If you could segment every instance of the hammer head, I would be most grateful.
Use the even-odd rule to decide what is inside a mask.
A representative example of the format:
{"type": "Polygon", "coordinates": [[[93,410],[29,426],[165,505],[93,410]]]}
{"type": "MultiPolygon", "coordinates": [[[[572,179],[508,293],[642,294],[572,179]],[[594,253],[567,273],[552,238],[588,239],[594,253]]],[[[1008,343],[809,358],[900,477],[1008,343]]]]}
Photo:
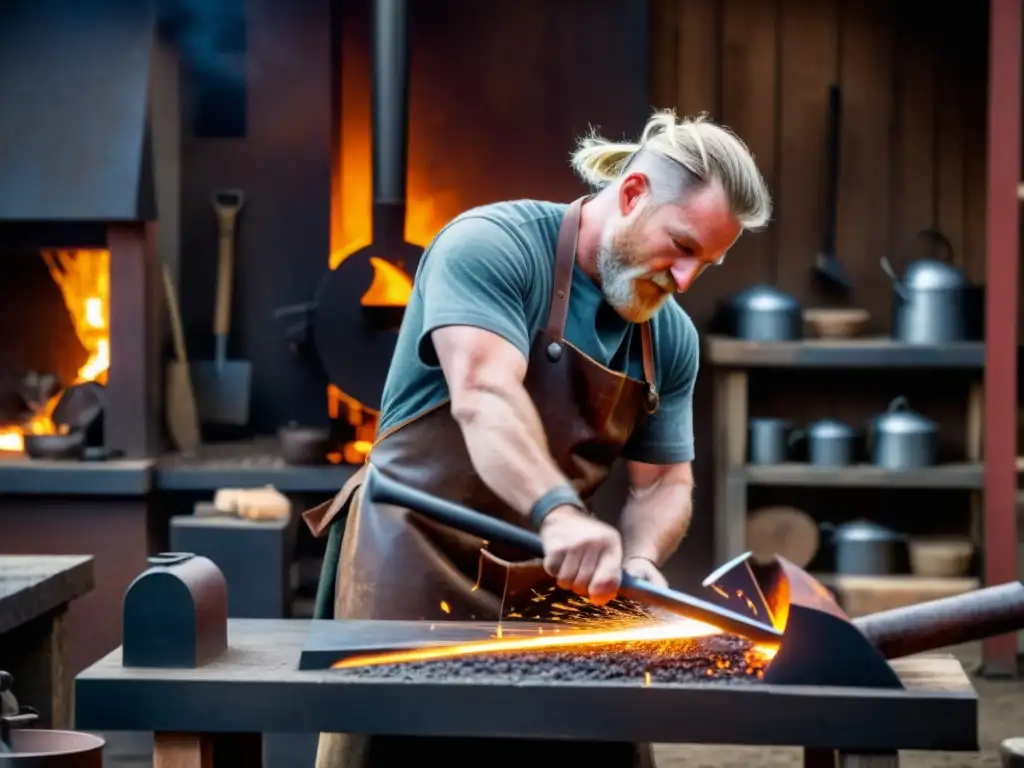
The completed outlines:
{"type": "Polygon", "coordinates": [[[749,552],[720,567],[704,580],[704,586],[710,589],[716,602],[784,631],[783,639],[763,678],[766,683],[785,685],[816,685],[883,688],[903,688],[902,683],[886,660],[845,614],[828,589],[804,570],[779,555],[768,565],[756,564],[749,552]]]}

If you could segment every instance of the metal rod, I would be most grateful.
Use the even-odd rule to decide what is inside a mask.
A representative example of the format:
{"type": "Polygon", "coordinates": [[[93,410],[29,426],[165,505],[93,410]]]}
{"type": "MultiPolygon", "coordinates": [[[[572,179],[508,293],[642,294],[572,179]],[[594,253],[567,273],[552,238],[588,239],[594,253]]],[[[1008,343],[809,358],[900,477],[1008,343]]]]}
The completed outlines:
{"type": "Polygon", "coordinates": [[[1024,626],[1024,584],[1015,581],[954,596],[879,612],[857,618],[852,622],[876,647],[886,659],[893,659],[1018,631],[1024,626]]]}
{"type": "MultiPolygon", "coordinates": [[[[441,523],[493,542],[498,542],[521,549],[527,554],[542,557],[544,553],[542,541],[537,534],[483,514],[469,508],[410,487],[385,476],[371,464],[368,468],[364,489],[367,498],[375,502],[393,504],[411,509],[441,523]]],[[[711,624],[723,630],[746,638],[754,642],[775,644],[781,640],[782,632],[742,615],[687,594],[656,586],[622,572],[619,595],[693,619],[711,624]]]]}

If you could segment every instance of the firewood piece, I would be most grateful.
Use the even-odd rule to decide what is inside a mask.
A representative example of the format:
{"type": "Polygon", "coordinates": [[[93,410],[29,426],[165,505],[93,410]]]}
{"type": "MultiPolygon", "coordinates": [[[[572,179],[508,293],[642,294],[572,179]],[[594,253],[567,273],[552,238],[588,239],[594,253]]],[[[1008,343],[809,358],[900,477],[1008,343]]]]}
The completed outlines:
{"type": "Polygon", "coordinates": [[[223,489],[216,490],[213,505],[219,510],[248,520],[277,520],[289,518],[291,511],[291,505],[288,498],[269,485],[263,488],[223,489]]]}

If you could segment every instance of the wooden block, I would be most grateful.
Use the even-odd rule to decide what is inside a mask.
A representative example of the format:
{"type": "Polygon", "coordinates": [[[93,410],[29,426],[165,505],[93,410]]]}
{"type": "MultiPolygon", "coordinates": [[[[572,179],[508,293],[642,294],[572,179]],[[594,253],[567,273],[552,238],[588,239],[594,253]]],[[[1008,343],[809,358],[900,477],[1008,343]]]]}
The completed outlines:
{"type": "Polygon", "coordinates": [[[278,520],[290,518],[291,506],[289,499],[270,485],[262,488],[220,489],[216,491],[213,503],[217,509],[250,520],[278,520]]]}

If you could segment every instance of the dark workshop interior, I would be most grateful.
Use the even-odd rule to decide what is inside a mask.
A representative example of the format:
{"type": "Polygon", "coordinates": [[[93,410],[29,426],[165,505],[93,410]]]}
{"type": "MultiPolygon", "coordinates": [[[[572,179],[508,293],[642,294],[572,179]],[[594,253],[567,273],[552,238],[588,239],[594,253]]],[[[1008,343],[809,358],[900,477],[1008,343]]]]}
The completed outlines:
{"type": "MultiPolygon", "coordinates": [[[[655,108],[708,114],[749,145],[776,207],[768,229],[743,235],[727,260],[677,299],[700,331],[700,371],[694,395],[694,521],[679,551],[663,568],[673,590],[708,597],[708,573],[733,563],[713,584],[763,594],[765,616],[788,601],[788,638],[809,629],[902,688],[921,662],[912,654],[956,649],[934,677],[960,698],[924,695],[934,750],[903,752],[901,765],[989,765],[1022,729],[1024,690],[1018,679],[1020,0],[927,4],[924,0],[8,0],[0,5],[0,667],[49,728],[108,734],[102,765],[151,765],[154,733],[199,731],[152,704],[133,714],[104,687],[121,648],[128,657],[130,594],[156,569],[179,574],[198,605],[213,600],[212,613],[189,622],[139,609],[176,642],[195,643],[184,666],[216,665],[224,647],[276,659],[305,647],[327,539],[312,537],[300,514],[332,498],[364,463],[376,436],[382,390],[419,259],[441,227],[482,203],[524,198],[568,202],[590,191],[573,174],[568,154],[592,127],[608,138],[633,140],[655,108]],[[884,645],[892,628],[871,622],[877,613],[974,595],[990,628],[965,642],[961,629],[930,627],[929,639],[907,649],[884,645]],[[930,306],[913,305],[914,276],[930,264],[954,282],[930,306]],[[227,580],[224,606],[189,580],[227,580]],[[212,576],[193,560],[153,560],[160,553],[194,553],[220,570],[212,576]]],[[[832,749],[859,754],[931,749],[926,734],[885,732],[884,719],[910,706],[860,721],[837,704],[835,717],[878,730],[876,745],[836,731],[835,744],[755,735],[693,747],[662,718],[606,726],[625,740],[658,740],[657,765],[832,765],[832,749]]],[[[752,685],[794,684],[784,673],[800,649],[798,685],[854,685],[797,640],[766,661],[744,645],[689,646],[676,665],[641,664],[651,689],[685,684],[705,654],[717,657],[721,677],[750,677],[752,685]]],[[[263,734],[263,753],[245,765],[312,765],[318,729],[289,715],[278,728],[224,720],[222,731],[263,734]]],[[[613,522],[628,493],[623,467],[589,501],[600,518],[613,522]]],[[[353,648],[378,653],[431,643],[413,626],[390,645],[366,627],[353,648]]],[[[561,656],[515,662],[510,676],[557,680],[561,656]]],[[[464,735],[427,693],[411,693],[420,708],[440,709],[430,735],[464,735]]],[[[360,680],[378,681],[381,708],[403,695],[390,672],[365,670],[360,680]]],[[[636,660],[609,656],[593,680],[628,678],[636,660]]],[[[181,707],[207,696],[201,678],[173,688],[181,707]]],[[[561,738],[536,716],[526,716],[519,736],[561,738]]],[[[443,674],[471,680],[487,665],[455,659],[443,674]]],[[[698,693],[663,694],[666,706],[702,706],[698,693]]],[[[453,644],[481,640],[477,628],[451,635],[453,644]]],[[[158,583],[156,603],[186,599],[158,583]]],[[[825,711],[794,696],[794,712],[825,711]]],[[[426,736],[404,715],[393,727],[426,736]]]]}

